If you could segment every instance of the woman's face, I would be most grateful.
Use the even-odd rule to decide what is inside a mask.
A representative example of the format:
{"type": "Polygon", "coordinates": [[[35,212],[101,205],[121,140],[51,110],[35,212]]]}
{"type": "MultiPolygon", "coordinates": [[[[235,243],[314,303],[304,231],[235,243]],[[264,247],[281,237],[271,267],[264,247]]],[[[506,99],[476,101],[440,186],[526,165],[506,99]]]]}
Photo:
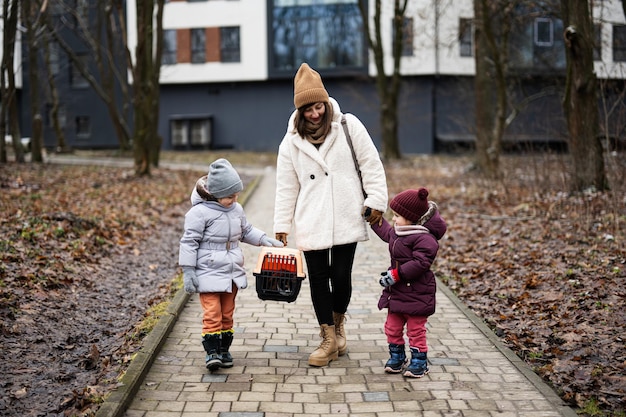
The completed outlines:
{"type": "Polygon", "coordinates": [[[309,106],[304,109],[303,114],[304,118],[309,122],[315,124],[319,124],[322,120],[325,113],[326,108],[324,102],[318,102],[309,106]]]}

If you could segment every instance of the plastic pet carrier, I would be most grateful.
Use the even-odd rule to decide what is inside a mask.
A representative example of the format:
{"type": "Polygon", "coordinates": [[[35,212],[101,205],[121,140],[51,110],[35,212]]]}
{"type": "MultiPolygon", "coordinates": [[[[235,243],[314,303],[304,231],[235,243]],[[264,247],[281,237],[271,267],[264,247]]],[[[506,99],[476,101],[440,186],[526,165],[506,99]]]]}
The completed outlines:
{"type": "Polygon", "coordinates": [[[300,291],[302,282],[305,277],[303,269],[301,252],[297,249],[268,247],[262,247],[253,274],[256,278],[256,290],[259,298],[263,300],[272,300],[277,301],[292,302],[296,300],[300,291]]]}

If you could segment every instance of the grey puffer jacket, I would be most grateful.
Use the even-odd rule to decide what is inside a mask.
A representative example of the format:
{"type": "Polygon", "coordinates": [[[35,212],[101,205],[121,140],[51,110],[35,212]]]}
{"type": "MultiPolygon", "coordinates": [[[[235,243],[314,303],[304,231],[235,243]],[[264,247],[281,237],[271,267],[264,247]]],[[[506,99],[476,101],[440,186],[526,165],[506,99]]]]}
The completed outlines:
{"type": "Polygon", "coordinates": [[[192,208],[185,214],[184,233],[180,241],[179,256],[179,263],[181,267],[190,266],[195,267],[199,284],[197,292],[232,292],[233,283],[240,289],[247,288],[247,279],[244,267],[244,255],[238,243],[243,242],[258,246],[265,233],[251,225],[246,219],[243,208],[238,202],[227,208],[214,201],[207,200],[206,192],[203,193],[205,176],[198,181],[191,195],[192,208]]]}
{"type": "Polygon", "coordinates": [[[391,258],[391,265],[389,269],[397,269],[401,281],[383,289],[378,305],[379,309],[388,308],[389,312],[421,316],[430,316],[435,312],[436,290],[436,279],[430,267],[435,260],[439,247],[438,241],[442,238],[447,229],[446,223],[440,215],[434,202],[429,202],[429,211],[422,217],[423,224],[406,226],[391,226],[384,218],[381,226],[374,224],[371,229],[383,240],[389,244],[389,250],[391,258]]]}

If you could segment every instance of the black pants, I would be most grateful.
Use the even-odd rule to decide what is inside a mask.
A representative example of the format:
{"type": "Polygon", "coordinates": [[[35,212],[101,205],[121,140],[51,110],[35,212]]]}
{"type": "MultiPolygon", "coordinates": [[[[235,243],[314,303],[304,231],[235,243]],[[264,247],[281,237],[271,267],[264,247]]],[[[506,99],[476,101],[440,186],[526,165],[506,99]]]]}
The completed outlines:
{"type": "Polygon", "coordinates": [[[307,265],[312,302],[316,315],[319,324],[334,325],[333,312],[346,313],[352,292],[352,283],[351,276],[354,257],[357,243],[335,246],[329,249],[310,251],[304,252],[307,265]]]}

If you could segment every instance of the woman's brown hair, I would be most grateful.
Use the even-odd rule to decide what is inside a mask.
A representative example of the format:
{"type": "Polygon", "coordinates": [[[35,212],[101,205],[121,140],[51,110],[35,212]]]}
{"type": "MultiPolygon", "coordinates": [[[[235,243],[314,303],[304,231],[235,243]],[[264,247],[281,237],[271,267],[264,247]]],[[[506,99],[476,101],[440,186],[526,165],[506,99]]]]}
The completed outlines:
{"type": "MultiPolygon", "coordinates": [[[[316,103],[312,103],[298,108],[297,113],[295,119],[295,128],[297,132],[302,138],[306,138],[309,134],[306,126],[307,122],[304,116],[304,111],[309,107],[316,103]]],[[[322,136],[326,136],[331,128],[333,116],[333,108],[329,102],[323,102],[325,107],[325,112],[321,123],[322,127],[321,131],[324,132],[322,136]]]]}

